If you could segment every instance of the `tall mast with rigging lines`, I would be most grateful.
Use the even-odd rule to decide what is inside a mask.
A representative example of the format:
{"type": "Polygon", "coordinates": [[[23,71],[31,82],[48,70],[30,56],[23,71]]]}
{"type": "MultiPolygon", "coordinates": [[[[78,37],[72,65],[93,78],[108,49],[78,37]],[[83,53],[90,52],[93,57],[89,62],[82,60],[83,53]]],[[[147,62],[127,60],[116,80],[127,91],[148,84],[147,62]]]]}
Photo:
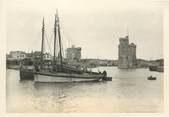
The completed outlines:
{"type": "Polygon", "coordinates": [[[57,13],[58,23],[58,30],[59,44],[59,50],[60,64],[62,69],[62,62],[63,64],[62,57],[62,52],[61,39],[60,26],[59,21],[59,17],[57,13]]]}
{"type": "Polygon", "coordinates": [[[54,30],[54,57],[53,59],[55,64],[56,61],[56,42],[57,30],[57,22],[56,15],[55,13],[55,17],[54,30]]]}
{"type": "Polygon", "coordinates": [[[62,52],[61,39],[60,27],[59,23],[59,19],[58,12],[55,14],[55,18],[54,31],[54,66],[55,68],[56,58],[56,40],[57,34],[58,32],[58,36],[59,40],[58,38],[59,44],[59,56],[58,56],[60,64],[60,69],[62,69],[62,62],[63,64],[62,59],[62,52]]]}
{"type": "Polygon", "coordinates": [[[43,59],[44,51],[44,38],[45,28],[44,19],[43,17],[42,28],[42,37],[41,50],[41,63],[43,63],[43,59]]]}

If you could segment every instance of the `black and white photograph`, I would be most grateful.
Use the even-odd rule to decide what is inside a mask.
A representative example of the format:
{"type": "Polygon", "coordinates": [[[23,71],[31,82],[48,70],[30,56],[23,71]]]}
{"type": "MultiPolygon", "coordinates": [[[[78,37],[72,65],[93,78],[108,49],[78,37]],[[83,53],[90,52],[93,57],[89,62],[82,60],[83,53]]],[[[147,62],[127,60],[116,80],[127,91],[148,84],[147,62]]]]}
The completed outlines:
{"type": "Polygon", "coordinates": [[[5,81],[6,113],[163,113],[165,109],[165,92],[164,88],[165,70],[164,39],[165,9],[169,5],[169,1],[135,1],[95,0],[7,0],[5,10],[6,43],[5,62],[6,66],[5,81]]]}

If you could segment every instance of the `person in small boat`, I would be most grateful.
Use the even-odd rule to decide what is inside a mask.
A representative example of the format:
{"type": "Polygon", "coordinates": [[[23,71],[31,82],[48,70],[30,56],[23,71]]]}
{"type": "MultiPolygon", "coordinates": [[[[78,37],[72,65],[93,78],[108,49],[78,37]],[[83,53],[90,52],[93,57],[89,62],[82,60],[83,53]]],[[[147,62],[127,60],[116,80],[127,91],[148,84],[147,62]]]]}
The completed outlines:
{"type": "Polygon", "coordinates": [[[103,71],[103,76],[106,77],[107,76],[107,72],[105,71],[103,71]]]}
{"type": "Polygon", "coordinates": [[[98,73],[102,73],[101,72],[98,68],[98,73]]]}
{"type": "Polygon", "coordinates": [[[155,80],[156,78],[157,77],[153,77],[152,75],[147,78],[150,80],[155,80]]]}
{"type": "Polygon", "coordinates": [[[39,72],[37,71],[39,71],[39,66],[37,65],[35,65],[35,71],[39,72]]]}

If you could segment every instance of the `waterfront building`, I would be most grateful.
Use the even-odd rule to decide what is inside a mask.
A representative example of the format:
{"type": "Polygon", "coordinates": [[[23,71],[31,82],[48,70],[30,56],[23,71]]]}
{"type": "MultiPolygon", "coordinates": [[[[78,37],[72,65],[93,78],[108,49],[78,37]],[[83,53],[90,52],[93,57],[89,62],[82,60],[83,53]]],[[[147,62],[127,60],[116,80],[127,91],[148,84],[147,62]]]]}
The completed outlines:
{"type": "Polygon", "coordinates": [[[67,59],[70,60],[74,60],[79,61],[81,58],[81,48],[79,47],[75,47],[74,44],[71,48],[67,48],[66,53],[67,53],[66,56],[67,54],[67,59]]]}
{"type": "Polygon", "coordinates": [[[7,59],[10,60],[18,60],[18,61],[22,60],[26,58],[26,53],[22,51],[11,51],[9,54],[7,59]]]}
{"type": "Polygon", "coordinates": [[[127,36],[123,38],[121,38],[119,39],[119,43],[120,43],[118,47],[118,68],[125,68],[123,69],[131,68],[135,68],[137,63],[136,56],[136,45],[133,43],[129,44],[129,37],[127,36]]]}

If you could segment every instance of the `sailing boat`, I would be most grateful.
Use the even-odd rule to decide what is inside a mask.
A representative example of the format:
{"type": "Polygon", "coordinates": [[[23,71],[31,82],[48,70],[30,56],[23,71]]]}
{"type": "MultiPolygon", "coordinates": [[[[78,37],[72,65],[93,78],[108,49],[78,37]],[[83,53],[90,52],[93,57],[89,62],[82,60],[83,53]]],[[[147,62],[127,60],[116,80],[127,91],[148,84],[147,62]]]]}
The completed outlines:
{"type": "Polygon", "coordinates": [[[71,82],[88,81],[96,81],[109,80],[113,79],[111,77],[107,77],[107,74],[105,70],[103,73],[99,72],[95,72],[84,70],[79,69],[71,66],[63,62],[62,50],[61,39],[61,34],[60,29],[59,18],[58,14],[55,15],[54,32],[54,50],[52,64],[46,69],[44,62],[44,34],[45,28],[44,24],[44,20],[43,18],[42,35],[41,53],[41,63],[37,66],[35,66],[34,75],[34,81],[37,82],[71,82]],[[59,48],[58,58],[57,56],[56,58],[56,42],[58,42],[59,48]],[[58,41],[56,41],[56,39],[58,36],[58,41]]]}

